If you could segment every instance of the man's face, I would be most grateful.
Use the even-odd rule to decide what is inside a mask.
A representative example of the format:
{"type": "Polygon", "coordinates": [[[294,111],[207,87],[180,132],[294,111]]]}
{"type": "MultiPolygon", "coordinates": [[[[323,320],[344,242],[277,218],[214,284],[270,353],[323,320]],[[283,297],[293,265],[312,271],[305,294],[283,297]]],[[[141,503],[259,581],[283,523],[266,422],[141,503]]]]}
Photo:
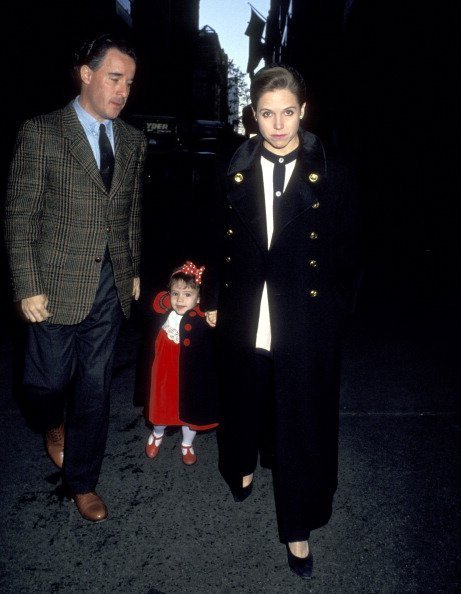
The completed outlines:
{"type": "Polygon", "coordinates": [[[114,48],[108,50],[98,70],[93,70],[86,65],[82,66],[80,70],[81,81],[80,104],[87,112],[99,121],[116,118],[120,113],[126,103],[134,77],[136,68],[135,60],[114,48]]]}

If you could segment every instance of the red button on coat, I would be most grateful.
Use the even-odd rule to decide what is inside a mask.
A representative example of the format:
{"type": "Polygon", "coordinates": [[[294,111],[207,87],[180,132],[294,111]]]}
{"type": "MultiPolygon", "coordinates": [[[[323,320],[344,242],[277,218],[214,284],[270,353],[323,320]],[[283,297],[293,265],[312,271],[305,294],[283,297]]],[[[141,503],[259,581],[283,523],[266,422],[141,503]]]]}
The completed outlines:
{"type": "Polygon", "coordinates": [[[184,347],[185,345],[186,347],[190,345],[190,339],[187,338],[183,340],[184,347]]]}
{"type": "Polygon", "coordinates": [[[195,317],[197,314],[197,312],[193,310],[192,309],[189,313],[190,318],[191,317],[195,317]]]}
{"type": "Polygon", "coordinates": [[[184,328],[185,328],[186,331],[190,331],[192,328],[191,324],[185,324],[184,328]]]}

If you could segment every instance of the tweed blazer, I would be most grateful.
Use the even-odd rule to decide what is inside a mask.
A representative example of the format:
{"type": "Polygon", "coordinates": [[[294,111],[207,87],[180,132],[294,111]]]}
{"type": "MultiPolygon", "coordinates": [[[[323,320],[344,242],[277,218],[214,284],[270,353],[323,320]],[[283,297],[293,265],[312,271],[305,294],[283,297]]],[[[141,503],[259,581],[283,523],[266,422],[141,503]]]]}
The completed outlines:
{"type": "Polygon", "coordinates": [[[130,311],[133,278],[139,275],[140,262],[142,177],[147,145],[145,135],[119,118],[114,120],[115,164],[111,190],[107,193],[85,133],[71,104],[65,108],[25,121],[19,129],[7,187],[5,235],[11,274],[14,301],[40,294],[47,294],[49,301],[48,308],[52,315],[51,322],[58,324],[74,324],[79,322],[89,313],[97,290],[102,261],[107,244],[112,262],[115,281],[121,306],[127,318],[130,311]]]}

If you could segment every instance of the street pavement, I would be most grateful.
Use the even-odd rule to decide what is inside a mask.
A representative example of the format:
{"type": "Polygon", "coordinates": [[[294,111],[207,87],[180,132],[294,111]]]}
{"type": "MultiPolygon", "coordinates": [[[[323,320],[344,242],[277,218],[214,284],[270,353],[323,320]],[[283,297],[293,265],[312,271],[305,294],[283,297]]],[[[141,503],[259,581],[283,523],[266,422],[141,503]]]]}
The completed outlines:
{"type": "Polygon", "coordinates": [[[278,542],[270,470],[257,468],[253,495],[243,503],[235,504],[218,472],[215,432],[197,435],[195,447],[199,463],[189,468],[181,463],[178,431],[168,435],[156,460],[147,459],[143,451],[148,432],[140,405],[134,396],[137,363],[148,319],[138,311],[124,326],[118,342],[112,396],[109,439],[98,490],[109,506],[109,519],[96,525],[83,520],[72,503],[62,497],[59,484],[60,476],[44,453],[42,437],[27,426],[16,394],[21,348],[21,328],[9,314],[1,342],[0,380],[1,524],[1,594],[55,593],[136,594],[318,593],[325,594],[390,593],[461,593],[459,536],[460,380],[459,347],[461,302],[450,297],[416,302],[408,292],[404,300],[365,297],[352,320],[345,339],[341,402],[339,483],[330,524],[313,532],[310,543],[314,554],[314,578],[305,582],[288,570],[284,545],[278,542]]]}

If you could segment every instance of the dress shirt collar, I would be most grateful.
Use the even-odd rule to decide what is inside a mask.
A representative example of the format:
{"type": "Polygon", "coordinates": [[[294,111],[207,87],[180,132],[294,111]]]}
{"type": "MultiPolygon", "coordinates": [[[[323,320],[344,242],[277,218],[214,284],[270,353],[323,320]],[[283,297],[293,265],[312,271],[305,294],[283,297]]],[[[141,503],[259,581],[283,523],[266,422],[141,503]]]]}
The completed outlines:
{"type": "Polygon", "coordinates": [[[80,104],[78,95],[74,100],[72,104],[75,110],[79,120],[83,127],[86,133],[99,138],[99,129],[101,122],[105,125],[107,134],[113,146],[113,123],[111,119],[100,121],[97,120],[86,111],[80,104]]]}
{"type": "Polygon", "coordinates": [[[297,158],[299,150],[299,147],[298,147],[289,153],[285,155],[279,155],[274,153],[270,151],[263,145],[261,145],[261,153],[262,157],[263,157],[269,161],[274,164],[286,165],[293,161],[297,158]]]}

